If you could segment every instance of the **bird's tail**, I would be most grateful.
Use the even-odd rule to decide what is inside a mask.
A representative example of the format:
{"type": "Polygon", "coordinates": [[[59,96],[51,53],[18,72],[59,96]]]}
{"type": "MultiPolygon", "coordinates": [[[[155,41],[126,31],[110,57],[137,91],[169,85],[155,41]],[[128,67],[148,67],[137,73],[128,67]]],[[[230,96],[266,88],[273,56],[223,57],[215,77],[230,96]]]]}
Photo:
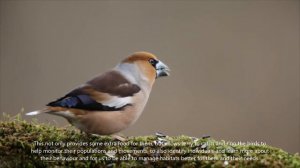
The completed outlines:
{"type": "Polygon", "coordinates": [[[48,109],[42,109],[44,110],[39,110],[26,113],[26,115],[30,116],[37,115],[42,113],[46,113],[51,111],[48,109]]]}

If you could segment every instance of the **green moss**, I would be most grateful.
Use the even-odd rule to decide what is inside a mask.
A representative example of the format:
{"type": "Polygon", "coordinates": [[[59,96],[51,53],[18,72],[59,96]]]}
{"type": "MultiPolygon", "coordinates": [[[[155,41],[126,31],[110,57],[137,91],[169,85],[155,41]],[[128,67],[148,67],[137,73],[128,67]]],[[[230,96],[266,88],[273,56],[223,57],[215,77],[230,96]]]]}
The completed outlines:
{"type": "Polygon", "coordinates": [[[257,167],[300,167],[300,158],[298,154],[290,154],[280,149],[266,145],[234,144],[224,141],[217,141],[211,138],[194,138],[186,136],[170,137],[147,136],[139,137],[129,137],[126,142],[121,142],[109,136],[89,136],[76,130],[69,128],[59,128],[52,126],[34,122],[30,123],[22,120],[17,117],[8,121],[0,122],[0,159],[1,167],[169,167],[227,167],[257,167]],[[85,154],[83,153],[73,153],[67,154],[63,153],[43,154],[35,153],[39,150],[42,151],[67,150],[98,150],[98,152],[85,154]],[[41,156],[61,158],[55,161],[49,161],[41,160],[41,156]],[[70,161],[61,159],[63,157],[71,157],[84,160],[70,161]],[[38,145],[33,142],[37,141],[42,142],[49,142],[49,144],[38,145]],[[76,145],[66,146],[67,142],[74,142],[76,145]],[[84,145],[78,146],[79,143],[87,143],[90,145],[84,145]],[[214,161],[209,159],[215,158],[214,161]],[[241,160],[233,160],[235,159],[243,159],[241,160]],[[94,158],[98,160],[91,160],[94,158]]]}

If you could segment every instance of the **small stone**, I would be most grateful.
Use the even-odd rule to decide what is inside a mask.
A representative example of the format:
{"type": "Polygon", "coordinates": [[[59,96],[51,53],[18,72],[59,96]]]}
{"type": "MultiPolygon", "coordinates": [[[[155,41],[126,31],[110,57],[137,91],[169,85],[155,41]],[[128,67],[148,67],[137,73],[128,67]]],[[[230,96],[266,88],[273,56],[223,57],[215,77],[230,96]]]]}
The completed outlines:
{"type": "Polygon", "coordinates": [[[192,142],[197,142],[198,140],[198,138],[194,137],[189,137],[194,141],[192,142]]]}
{"type": "Polygon", "coordinates": [[[115,167],[115,163],[112,163],[105,165],[109,168],[111,168],[115,167]]]}
{"type": "Polygon", "coordinates": [[[212,137],[209,135],[204,135],[203,134],[202,139],[206,139],[212,137]]]}
{"type": "Polygon", "coordinates": [[[107,151],[106,154],[106,156],[113,158],[115,157],[116,152],[114,151],[107,151]]]}
{"type": "Polygon", "coordinates": [[[157,137],[161,137],[165,138],[167,136],[165,135],[164,134],[160,132],[156,132],[155,134],[157,137]]]}
{"type": "Polygon", "coordinates": [[[207,146],[209,146],[205,143],[201,145],[200,148],[203,149],[207,149],[207,146]]]}
{"type": "Polygon", "coordinates": [[[166,139],[158,137],[157,139],[160,141],[168,141],[166,139]]]}
{"type": "Polygon", "coordinates": [[[162,146],[160,145],[165,145],[167,142],[167,140],[160,138],[157,139],[159,140],[154,141],[154,144],[157,145],[162,146]]]}

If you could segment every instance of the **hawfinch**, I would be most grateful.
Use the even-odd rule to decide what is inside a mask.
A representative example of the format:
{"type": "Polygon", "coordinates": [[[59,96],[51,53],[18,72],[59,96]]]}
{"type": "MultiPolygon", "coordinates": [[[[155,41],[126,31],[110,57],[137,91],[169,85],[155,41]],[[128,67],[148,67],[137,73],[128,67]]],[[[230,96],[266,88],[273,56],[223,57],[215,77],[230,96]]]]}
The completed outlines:
{"type": "Polygon", "coordinates": [[[45,109],[27,113],[27,115],[34,115],[42,113],[47,113],[61,116],[67,119],[70,123],[86,133],[91,134],[107,135],[116,133],[126,128],[134,123],[140,116],[146,104],[153,85],[156,78],[170,75],[169,74],[169,67],[155,57],[157,56],[147,52],[137,52],[126,58],[113,69],[93,78],[60,98],[47,104],[45,109]]]}

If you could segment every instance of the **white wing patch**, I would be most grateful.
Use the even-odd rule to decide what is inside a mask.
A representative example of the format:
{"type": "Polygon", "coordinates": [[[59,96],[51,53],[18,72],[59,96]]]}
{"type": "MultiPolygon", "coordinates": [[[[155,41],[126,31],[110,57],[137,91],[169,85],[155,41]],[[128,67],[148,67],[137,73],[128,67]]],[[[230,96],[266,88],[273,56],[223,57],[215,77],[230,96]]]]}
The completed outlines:
{"type": "Polygon", "coordinates": [[[111,98],[109,100],[98,102],[106,106],[112,107],[119,108],[131,103],[132,98],[130,97],[125,97],[111,96],[111,98]]]}
{"type": "Polygon", "coordinates": [[[35,115],[37,115],[41,113],[41,111],[37,110],[38,111],[34,111],[26,113],[26,115],[30,116],[35,115]]]}

